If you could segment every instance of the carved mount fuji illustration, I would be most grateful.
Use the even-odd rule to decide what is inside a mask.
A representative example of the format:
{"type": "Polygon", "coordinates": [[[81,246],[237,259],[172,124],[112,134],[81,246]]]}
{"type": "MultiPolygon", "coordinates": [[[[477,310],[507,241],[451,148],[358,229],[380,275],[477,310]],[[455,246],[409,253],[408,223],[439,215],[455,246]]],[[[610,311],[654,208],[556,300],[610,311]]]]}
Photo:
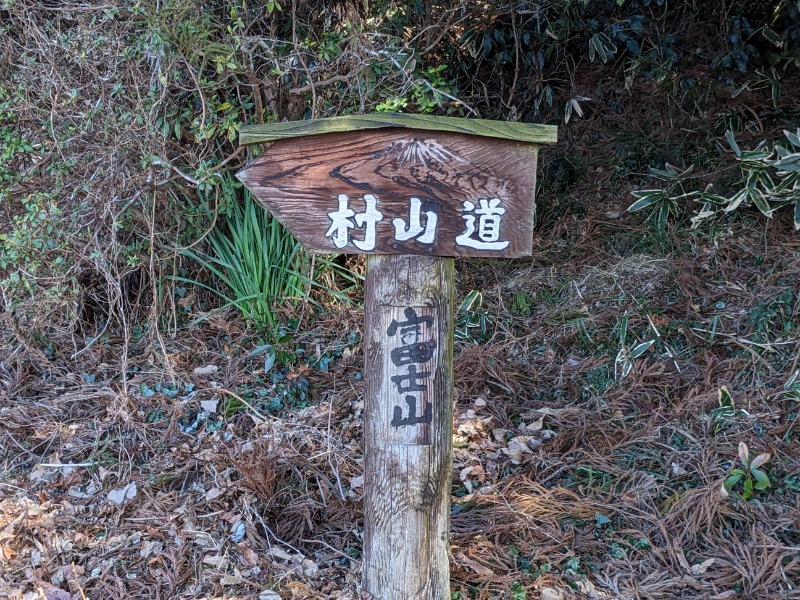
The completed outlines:
{"type": "Polygon", "coordinates": [[[421,140],[414,138],[410,140],[391,142],[384,152],[386,156],[400,155],[400,167],[406,163],[421,164],[428,166],[432,163],[446,163],[452,160],[468,165],[468,161],[449,150],[436,139],[429,139],[421,140]]]}

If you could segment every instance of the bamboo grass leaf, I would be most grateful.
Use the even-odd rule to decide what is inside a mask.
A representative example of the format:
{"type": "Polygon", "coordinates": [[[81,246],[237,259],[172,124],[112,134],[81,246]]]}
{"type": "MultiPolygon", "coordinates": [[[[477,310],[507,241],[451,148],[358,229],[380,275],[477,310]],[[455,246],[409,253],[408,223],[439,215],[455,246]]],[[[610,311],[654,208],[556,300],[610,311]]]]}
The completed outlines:
{"type": "Polygon", "coordinates": [[[796,230],[800,230],[800,200],[797,200],[794,204],[794,226],[796,230]]]}

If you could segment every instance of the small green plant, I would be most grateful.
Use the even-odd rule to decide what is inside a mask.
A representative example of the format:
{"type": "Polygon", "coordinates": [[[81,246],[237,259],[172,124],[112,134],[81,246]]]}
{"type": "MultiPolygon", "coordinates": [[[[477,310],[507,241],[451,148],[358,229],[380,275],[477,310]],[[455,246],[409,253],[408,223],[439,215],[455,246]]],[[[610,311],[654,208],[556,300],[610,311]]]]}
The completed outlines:
{"type": "Polygon", "coordinates": [[[650,218],[657,229],[664,230],[669,215],[678,215],[680,210],[679,202],[693,201],[701,203],[701,208],[691,219],[692,227],[696,228],[705,222],[714,220],[723,214],[731,213],[748,206],[755,206],[766,218],[771,218],[776,211],[787,206],[793,208],[794,228],[800,231],[800,128],[794,133],[784,130],[788,145],[776,144],[771,151],[764,140],[753,150],[741,151],[731,130],[725,134],[742,174],[730,195],[713,192],[711,184],[702,191],[692,190],[687,191],[684,186],[691,172],[691,167],[681,172],[668,163],[664,170],[650,168],[650,176],[663,178],[669,182],[665,188],[640,190],[633,192],[636,201],[629,206],[628,211],[633,212],[651,208],[650,218]]]}
{"type": "Polygon", "coordinates": [[[509,586],[509,590],[511,593],[511,598],[514,600],[526,600],[527,596],[526,591],[522,585],[519,581],[512,581],[509,586]]]}
{"type": "Polygon", "coordinates": [[[617,478],[614,474],[590,467],[586,467],[580,466],[567,476],[565,487],[569,488],[582,486],[591,489],[599,489],[603,491],[610,491],[616,484],[617,478]]]}
{"type": "Polygon", "coordinates": [[[514,296],[511,307],[511,312],[517,315],[524,316],[529,316],[531,313],[531,299],[524,291],[517,291],[514,296]]]}
{"type": "Polygon", "coordinates": [[[0,88],[0,186],[15,182],[21,178],[19,164],[22,156],[34,153],[34,149],[30,142],[15,118],[14,113],[14,108],[24,101],[24,90],[20,87],[13,89],[5,85],[0,88]]]}
{"type": "Polygon", "coordinates": [[[691,166],[680,173],[672,164],[666,164],[663,170],[651,167],[648,174],[652,177],[658,177],[670,181],[666,188],[638,190],[631,193],[637,200],[628,207],[628,212],[636,212],[647,208],[651,209],[648,219],[658,231],[664,231],[668,218],[680,214],[678,200],[687,196],[685,193],[675,194],[675,190],[680,186],[684,178],[688,176],[693,170],[691,166]]]}
{"type": "Polygon", "coordinates": [[[376,112],[402,112],[411,106],[415,112],[432,114],[441,109],[448,102],[458,102],[455,96],[457,90],[445,76],[449,65],[443,64],[416,69],[416,60],[412,55],[399,53],[393,62],[393,66],[408,77],[409,81],[406,87],[407,93],[401,96],[392,96],[376,104],[375,108],[376,112]]]}
{"type": "Polygon", "coordinates": [[[749,416],[749,413],[743,409],[736,409],[732,395],[726,386],[723,386],[719,389],[718,396],[719,407],[710,411],[711,419],[711,431],[716,434],[725,426],[728,421],[739,416],[749,416]]]}
{"type": "Polygon", "coordinates": [[[797,401],[800,401],[800,370],[796,370],[787,380],[782,387],[780,394],[783,397],[797,401]]]}
{"type": "Polygon", "coordinates": [[[212,292],[224,301],[222,308],[236,307],[244,317],[252,320],[258,327],[271,330],[277,326],[276,308],[279,303],[303,297],[305,280],[303,270],[308,262],[298,243],[270,214],[256,203],[249,192],[244,191],[242,204],[236,196],[236,184],[225,181],[221,192],[230,197],[229,209],[208,237],[212,253],[200,253],[189,249],[185,253],[211,272],[223,285],[218,288],[176,276],[177,281],[198,285],[212,292]]]}
{"type": "Polygon", "coordinates": [[[740,442],[738,449],[738,456],[743,468],[734,468],[730,470],[721,490],[723,497],[727,498],[730,492],[741,482],[741,495],[744,500],[748,500],[753,497],[756,492],[766,490],[772,485],[769,476],[760,467],[768,462],[771,457],[771,453],[762,453],[751,460],[748,445],[744,442],[740,442]]]}
{"type": "Polygon", "coordinates": [[[756,30],[746,17],[733,15],[728,18],[728,26],[730,30],[728,37],[728,52],[712,60],[711,68],[719,74],[720,79],[729,79],[729,71],[735,69],[742,73],[746,72],[752,59],[758,58],[759,52],[757,48],[749,42],[755,36],[756,30]]]}
{"type": "Polygon", "coordinates": [[[489,333],[489,317],[486,310],[482,308],[483,296],[479,290],[472,290],[466,296],[456,311],[456,325],[454,333],[455,339],[464,340],[469,340],[474,343],[479,343],[486,340],[489,333]]]}
{"type": "Polygon", "coordinates": [[[628,321],[628,317],[626,312],[620,323],[619,338],[620,348],[615,359],[614,369],[615,381],[621,381],[628,377],[634,365],[635,359],[639,358],[653,346],[655,339],[650,340],[632,345],[626,344],[628,321]]]}

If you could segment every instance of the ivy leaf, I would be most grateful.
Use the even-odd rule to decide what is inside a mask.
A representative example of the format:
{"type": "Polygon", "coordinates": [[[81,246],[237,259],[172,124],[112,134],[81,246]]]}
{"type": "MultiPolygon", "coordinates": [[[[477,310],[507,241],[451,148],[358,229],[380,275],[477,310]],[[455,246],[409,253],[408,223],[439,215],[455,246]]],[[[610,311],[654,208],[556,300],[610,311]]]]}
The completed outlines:
{"type": "Polygon", "coordinates": [[[603,527],[601,526],[606,525],[611,522],[610,518],[598,512],[596,512],[595,517],[596,523],[598,527],[603,527]]]}
{"type": "Polygon", "coordinates": [[[635,55],[641,55],[641,47],[639,43],[635,39],[631,38],[627,38],[625,41],[625,44],[628,51],[635,55]]]}

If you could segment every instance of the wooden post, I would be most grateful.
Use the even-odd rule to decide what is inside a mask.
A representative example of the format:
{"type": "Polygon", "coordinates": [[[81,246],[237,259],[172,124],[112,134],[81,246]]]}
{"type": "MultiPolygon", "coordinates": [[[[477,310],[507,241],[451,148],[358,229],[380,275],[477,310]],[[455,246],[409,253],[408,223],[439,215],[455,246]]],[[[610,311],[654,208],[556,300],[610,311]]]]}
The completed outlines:
{"type": "Polygon", "coordinates": [[[381,114],[248,126],[240,128],[241,144],[271,143],[269,150],[237,175],[256,197],[311,252],[367,253],[365,351],[365,534],[362,585],[376,600],[449,600],[449,526],[452,467],[453,259],[449,257],[507,258],[532,254],[536,161],[539,144],[556,142],[555,126],[416,115],[381,114]]]}
{"type": "Polygon", "coordinates": [[[454,259],[420,256],[372,255],[368,257],[365,296],[365,524],[362,580],[364,589],[380,600],[450,600],[449,570],[450,494],[452,470],[453,381],[452,376],[454,259]]]}

